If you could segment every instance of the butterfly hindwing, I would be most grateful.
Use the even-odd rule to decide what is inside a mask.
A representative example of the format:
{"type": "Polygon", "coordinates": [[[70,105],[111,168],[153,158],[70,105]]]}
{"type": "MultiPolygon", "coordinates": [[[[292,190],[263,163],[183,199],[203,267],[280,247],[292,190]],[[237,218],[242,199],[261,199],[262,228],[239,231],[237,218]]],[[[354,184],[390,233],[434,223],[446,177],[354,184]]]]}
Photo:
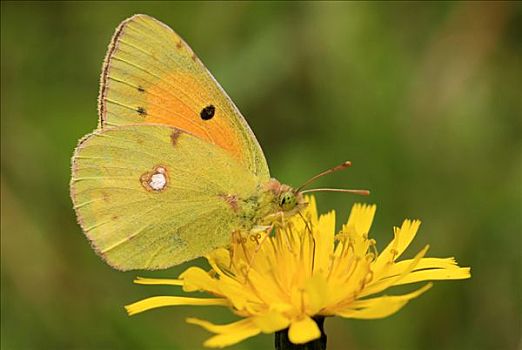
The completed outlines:
{"type": "Polygon", "coordinates": [[[233,230],[239,226],[238,219],[233,207],[226,201],[226,196],[232,194],[246,198],[254,193],[259,180],[224,150],[176,128],[162,125],[128,125],[98,130],[84,138],[76,149],[73,159],[73,174],[71,184],[71,194],[80,224],[96,250],[112,266],[121,270],[166,268],[208,253],[213,248],[228,245],[233,230]]]}
{"type": "Polygon", "coordinates": [[[139,123],[154,123],[175,126],[225,150],[243,166],[252,173],[265,179],[269,178],[268,168],[262,151],[254,135],[234,104],[185,42],[169,27],[153,18],[145,15],[136,15],[121,23],[113,36],[103,68],[99,104],[100,128],[139,123]]]}

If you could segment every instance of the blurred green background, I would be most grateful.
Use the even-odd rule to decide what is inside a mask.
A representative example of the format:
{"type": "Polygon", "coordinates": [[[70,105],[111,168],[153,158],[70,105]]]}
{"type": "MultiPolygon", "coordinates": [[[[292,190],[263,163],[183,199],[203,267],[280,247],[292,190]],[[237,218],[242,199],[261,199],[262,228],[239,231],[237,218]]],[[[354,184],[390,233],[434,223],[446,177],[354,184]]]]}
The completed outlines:
{"type": "MultiPolygon", "coordinates": [[[[122,306],[147,296],[177,293],[175,288],[132,285],[134,276],[177,276],[187,265],[160,272],[120,272],[112,270],[95,255],[77,225],[68,192],[70,158],[78,139],[96,127],[98,83],[103,57],[114,30],[120,21],[135,13],[149,13],[171,26],[188,42],[243,112],[263,147],[274,177],[295,186],[314,174],[349,158],[355,167],[321,180],[321,185],[372,189],[369,199],[335,193],[318,196],[321,211],[337,209],[339,225],[357,200],[379,204],[373,234],[381,249],[392,237],[392,225],[399,225],[404,218],[419,218],[424,222],[409,255],[430,242],[430,256],[456,256],[461,266],[472,266],[471,280],[435,283],[435,288],[390,318],[373,321],[359,321],[336,318],[326,320],[329,349],[519,349],[521,328],[522,98],[522,7],[520,3],[308,3],[28,2],[1,2],[1,341],[2,349],[198,349],[210,333],[183,322],[186,317],[195,316],[222,323],[236,319],[227,309],[187,307],[165,308],[128,318],[122,306]]],[[[264,349],[272,347],[273,335],[262,335],[231,348],[235,349],[264,349]]]]}

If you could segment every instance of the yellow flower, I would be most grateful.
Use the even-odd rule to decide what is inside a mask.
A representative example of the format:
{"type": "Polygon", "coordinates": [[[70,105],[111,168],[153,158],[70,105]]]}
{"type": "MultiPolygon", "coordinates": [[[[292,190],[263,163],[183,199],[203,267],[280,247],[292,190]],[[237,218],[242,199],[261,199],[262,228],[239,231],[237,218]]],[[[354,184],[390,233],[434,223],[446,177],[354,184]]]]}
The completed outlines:
{"type": "Polygon", "coordinates": [[[339,316],[347,318],[373,319],[386,317],[396,312],[410,300],[420,295],[431,287],[431,282],[408,294],[388,296],[380,294],[390,287],[423,281],[434,280],[464,279],[470,277],[470,268],[459,267],[453,258],[424,258],[429,246],[423,249],[412,259],[397,261],[413,239],[420,225],[419,221],[405,220],[400,228],[394,227],[394,240],[378,255],[375,240],[369,238],[368,234],[376,209],[374,205],[354,205],[348,220],[339,233],[335,235],[335,211],[318,217],[316,209],[315,198],[307,198],[309,205],[301,215],[296,215],[272,236],[262,237],[234,242],[230,250],[224,248],[215,250],[206,258],[212,268],[209,272],[197,267],[190,267],[181,274],[178,279],[148,279],[138,278],[135,282],[141,284],[161,284],[181,286],[185,292],[206,291],[216,298],[195,298],[171,296],[153,297],[125,306],[130,315],[159,307],[177,305],[218,305],[230,307],[232,311],[243,319],[227,325],[216,325],[204,320],[189,317],[188,322],[199,325],[216,334],[203,344],[209,347],[222,347],[234,344],[260,333],[271,333],[288,328],[288,339],[295,344],[306,343],[320,337],[321,333],[312,316],[339,316]]]}

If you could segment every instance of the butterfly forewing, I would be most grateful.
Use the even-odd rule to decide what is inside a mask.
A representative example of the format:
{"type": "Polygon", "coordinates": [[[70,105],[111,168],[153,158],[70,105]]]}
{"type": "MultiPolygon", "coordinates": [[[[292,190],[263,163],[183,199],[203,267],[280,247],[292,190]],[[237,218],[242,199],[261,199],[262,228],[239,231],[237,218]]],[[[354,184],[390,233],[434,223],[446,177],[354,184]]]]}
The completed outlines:
{"type": "Polygon", "coordinates": [[[103,68],[99,105],[100,128],[139,123],[154,123],[174,126],[189,132],[201,139],[220,147],[238,161],[239,165],[264,179],[269,179],[269,171],[262,151],[254,135],[234,104],[189,47],[174,31],[164,24],[146,15],[136,15],[122,22],[114,34],[103,68]]]}

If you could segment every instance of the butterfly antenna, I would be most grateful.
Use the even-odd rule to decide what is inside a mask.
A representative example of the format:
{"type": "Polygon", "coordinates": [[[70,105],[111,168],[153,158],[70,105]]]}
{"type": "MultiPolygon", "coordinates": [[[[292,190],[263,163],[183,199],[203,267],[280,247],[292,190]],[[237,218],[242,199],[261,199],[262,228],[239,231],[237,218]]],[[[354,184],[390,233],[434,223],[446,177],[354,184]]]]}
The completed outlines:
{"type": "Polygon", "coordinates": [[[314,182],[319,178],[331,173],[338,171],[343,170],[351,166],[353,164],[349,161],[346,161],[332,168],[326,170],[314,176],[297,188],[296,192],[302,193],[302,194],[306,193],[317,192],[336,192],[351,193],[361,195],[369,195],[371,191],[365,190],[338,189],[332,188],[325,188],[311,189],[302,191],[302,189],[314,182]]]}
{"type": "Polygon", "coordinates": [[[316,188],[318,189],[314,189],[306,190],[299,193],[303,193],[302,194],[314,192],[333,192],[350,193],[360,195],[368,196],[371,192],[368,190],[358,190],[346,189],[326,188],[316,188]]]}
{"type": "Polygon", "coordinates": [[[314,176],[308,180],[299,187],[297,188],[296,192],[301,192],[301,190],[318,179],[319,178],[328,174],[341,170],[343,170],[351,166],[353,164],[349,161],[346,161],[341,164],[334,167],[326,170],[314,176]]]}

